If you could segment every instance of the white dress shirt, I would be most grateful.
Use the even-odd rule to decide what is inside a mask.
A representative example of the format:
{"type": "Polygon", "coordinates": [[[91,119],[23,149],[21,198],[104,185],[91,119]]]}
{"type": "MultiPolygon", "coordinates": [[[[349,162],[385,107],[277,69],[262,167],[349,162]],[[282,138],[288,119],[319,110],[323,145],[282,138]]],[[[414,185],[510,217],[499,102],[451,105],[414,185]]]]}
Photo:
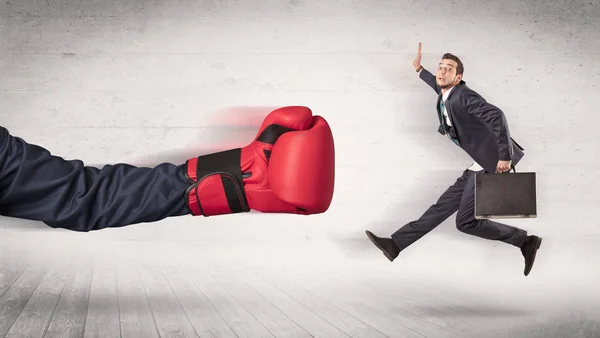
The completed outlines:
{"type": "MultiPolygon", "coordinates": [[[[484,169],[476,162],[475,162],[467,169],[473,171],[479,171],[484,169]]],[[[443,114],[448,125],[450,126],[452,125],[449,117],[447,113],[447,109],[445,103],[444,105],[444,109],[443,114]]],[[[442,99],[445,102],[447,99],[454,86],[447,91],[443,94],[442,99]]]]}

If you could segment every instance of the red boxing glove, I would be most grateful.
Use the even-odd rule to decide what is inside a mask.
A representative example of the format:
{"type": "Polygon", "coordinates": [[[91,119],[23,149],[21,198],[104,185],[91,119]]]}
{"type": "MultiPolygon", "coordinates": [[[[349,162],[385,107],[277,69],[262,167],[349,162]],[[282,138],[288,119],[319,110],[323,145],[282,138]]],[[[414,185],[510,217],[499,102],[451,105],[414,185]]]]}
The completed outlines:
{"type": "Polygon", "coordinates": [[[192,158],[186,162],[187,175],[193,184],[187,192],[188,204],[192,214],[208,216],[246,212],[253,210],[268,213],[316,214],[325,212],[329,207],[333,198],[335,165],[334,144],[332,133],[326,120],[319,116],[314,116],[309,108],[301,106],[289,106],[275,109],[264,120],[254,141],[247,146],[192,158]]]}

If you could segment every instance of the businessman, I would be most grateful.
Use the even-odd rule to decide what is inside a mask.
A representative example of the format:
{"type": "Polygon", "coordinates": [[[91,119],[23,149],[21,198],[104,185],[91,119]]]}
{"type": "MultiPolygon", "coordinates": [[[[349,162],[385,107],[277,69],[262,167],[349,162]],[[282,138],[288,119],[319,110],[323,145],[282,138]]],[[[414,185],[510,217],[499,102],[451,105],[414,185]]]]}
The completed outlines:
{"type": "Polygon", "coordinates": [[[226,215],[254,210],[266,213],[316,214],[325,212],[331,203],[334,187],[334,150],[333,137],[326,119],[314,115],[308,107],[288,106],[273,110],[263,121],[254,140],[246,146],[191,158],[184,163],[163,163],[151,168],[139,167],[124,163],[105,166],[101,169],[85,166],[81,160],[69,160],[53,155],[47,150],[10,134],[6,128],[0,127],[0,215],[17,218],[41,221],[51,227],[83,232],[161,220],[165,218],[185,215],[202,216],[226,215]]]}
{"type": "Polygon", "coordinates": [[[417,57],[413,64],[419,77],[438,94],[436,108],[439,125],[438,132],[446,137],[449,144],[460,147],[475,161],[439,198],[436,203],[431,206],[417,219],[406,224],[393,233],[390,238],[379,237],[367,230],[366,234],[373,244],[382,251],[391,262],[398,256],[400,252],[434,229],[449,217],[456,212],[456,226],[461,232],[486,239],[500,241],[519,248],[525,260],[524,275],[529,275],[542,240],[539,236],[529,235],[525,230],[490,220],[476,220],[474,214],[474,181],[476,173],[491,172],[501,173],[508,171],[520,161],[524,154],[522,149],[511,137],[505,116],[499,108],[489,103],[480,95],[468,87],[463,79],[464,66],[460,59],[449,53],[443,55],[434,75],[421,65],[422,47],[419,42],[417,57]]]}

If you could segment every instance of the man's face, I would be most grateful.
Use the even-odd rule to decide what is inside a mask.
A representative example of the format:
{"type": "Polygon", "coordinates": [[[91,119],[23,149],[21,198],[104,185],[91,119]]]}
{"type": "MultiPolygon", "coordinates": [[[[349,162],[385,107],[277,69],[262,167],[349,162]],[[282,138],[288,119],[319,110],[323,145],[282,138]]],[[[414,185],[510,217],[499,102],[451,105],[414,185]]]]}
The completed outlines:
{"type": "Polygon", "coordinates": [[[439,64],[437,69],[436,76],[436,82],[439,87],[443,89],[451,87],[459,83],[462,78],[462,75],[457,75],[457,65],[456,61],[447,59],[442,59],[439,64]]]}

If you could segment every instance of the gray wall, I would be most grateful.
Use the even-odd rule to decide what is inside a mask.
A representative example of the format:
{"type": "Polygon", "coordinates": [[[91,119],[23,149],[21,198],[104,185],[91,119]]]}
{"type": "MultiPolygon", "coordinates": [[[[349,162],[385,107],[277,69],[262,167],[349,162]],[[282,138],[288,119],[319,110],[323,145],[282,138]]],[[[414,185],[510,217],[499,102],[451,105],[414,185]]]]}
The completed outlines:
{"type": "MultiPolygon", "coordinates": [[[[184,217],[85,235],[50,229],[39,223],[5,218],[0,219],[2,239],[24,246],[97,248],[109,242],[160,243],[164,253],[182,243],[197,241],[221,247],[222,252],[246,257],[266,246],[311,241],[329,255],[352,262],[366,257],[379,261],[384,258],[366,241],[365,228],[385,236],[421,214],[472,161],[436,132],[435,93],[418,78],[412,66],[419,42],[423,42],[423,66],[433,71],[443,53],[452,52],[463,58],[466,83],[506,113],[513,137],[527,150],[518,170],[537,172],[539,219],[507,221],[545,238],[534,272],[538,286],[577,293],[597,284],[600,259],[598,208],[600,197],[598,174],[600,140],[597,95],[600,72],[600,5],[593,1],[426,1],[124,1],[71,2],[53,0],[0,2],[0,121],[12,133],[68,159],[79,159],[94,166],[122,162],[150,166],[165,161],[177,163],[195,155],[248,143],[256,130],[228,127],[225,122],[250,116],[255,123],[274,106],[302,104],[326,118],[333,129],[336,145],[336,192],[329,212],[309,217],[251,214],[209,218],[184,217]]],[[[403,255],[403,269],[428,273],[491,274],[508,286],[521,276],[522,258],[516,249],[458,233],[451,218],[403,255]]]]}

